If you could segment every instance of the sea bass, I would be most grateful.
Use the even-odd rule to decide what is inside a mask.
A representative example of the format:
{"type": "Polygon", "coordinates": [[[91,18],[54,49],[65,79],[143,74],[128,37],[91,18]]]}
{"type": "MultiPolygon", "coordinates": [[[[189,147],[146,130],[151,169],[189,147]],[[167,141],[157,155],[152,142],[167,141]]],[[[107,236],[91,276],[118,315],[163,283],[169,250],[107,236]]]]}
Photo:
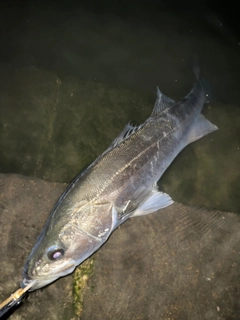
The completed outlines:
{"type": "Polygon", "coordinates": [[[70,273],[81,263],[96,251],[109,237],[114,230],[129,218],[148,214],[170,205],[174,202],[170,196],[158,190],[157,182],[170,164],[180,151],[190,143],[197,140],[211,132],[216,131],[217,127],[207,120],[201,113],[203,106],[206,101],[207,94],[203,80],[197,75],[197,80],[193,88],[185,98],[177,103],[163,94],[158,88],[157,91],[157,98],[151,115],[144,123],[138,126],[127,125],[117,138],[113,141],[106,151],[74,179],[58,201],[50,214],[45,226],[30,254],[24,267],[22,287],[31,286],[30,291],[35,290],[49,284],[57,279],[70,273]]]}

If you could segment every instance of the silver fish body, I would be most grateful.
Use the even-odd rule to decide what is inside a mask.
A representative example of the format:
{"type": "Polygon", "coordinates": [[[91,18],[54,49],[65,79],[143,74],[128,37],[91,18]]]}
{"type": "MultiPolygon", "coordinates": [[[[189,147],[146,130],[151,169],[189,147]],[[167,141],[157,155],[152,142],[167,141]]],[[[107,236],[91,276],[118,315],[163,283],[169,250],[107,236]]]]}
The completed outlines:
{"type": "Polygon", "coordinates": [[[128,124],[120,135],[116,138],[105,152],[100,156],[70,184],[53,209],[45,226],[25,264],[24,269],[22,287],[34,282],[31,291],[40,288],[73,271],[77,265],[81,263],[100,247],[117,227],[129,218],[142,215],[148,214],[173,203],[172,199],[166,194],[158,191],[156,183],[179,152],[188,144],[217,129],[217,127],[208,121],[201,113],[203,106],[206,101],[206,93],[202,79],[197,79],[195,86],[183,100],[177,103],[167,97],[157,90],[157,99],[152,114],[142,125],[135,127],[128,124]]]}

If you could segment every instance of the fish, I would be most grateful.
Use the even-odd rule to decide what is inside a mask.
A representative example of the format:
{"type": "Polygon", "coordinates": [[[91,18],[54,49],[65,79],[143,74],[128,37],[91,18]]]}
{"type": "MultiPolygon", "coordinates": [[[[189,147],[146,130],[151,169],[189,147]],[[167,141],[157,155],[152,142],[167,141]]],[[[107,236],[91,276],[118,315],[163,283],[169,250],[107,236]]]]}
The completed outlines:
{"type": "Polygon", "coordinates": [[[201,112],[204,105],[209,99],[207,87],[199,72],[195,71],[196,81],[190,92],[181,101],[176,102],[165,95],[157,88],[157,98],[152,112],[149,118],[142,124],[135,126],[129,123],[119,135],[101,155],[72,181],[55,205],[23,268],[23,279],[21,283],[22,288],[29,286],[29,292],[39,289],[68,274],[72,273],[77,266],[89,257],[105,243],[113,231],[129,218],[147,215],[172,204],[174,200],[166,193],[162,192],[158,189],[157,182],[174,159],[185,146],[218,129],[216,125],[207,120],[201,112]]]}

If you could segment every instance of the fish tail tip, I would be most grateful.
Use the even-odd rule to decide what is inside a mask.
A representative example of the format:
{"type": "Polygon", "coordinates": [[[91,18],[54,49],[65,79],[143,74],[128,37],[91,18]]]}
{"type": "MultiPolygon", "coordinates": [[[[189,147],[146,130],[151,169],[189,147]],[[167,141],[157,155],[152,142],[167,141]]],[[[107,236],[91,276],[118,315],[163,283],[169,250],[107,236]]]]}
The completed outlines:
{"type": "Polygon", "coordinates": [[[161,97],[162,95],[162,93],[158,86],[157,87],[157,97],[161,97]]]}
{"type": "Polygon", "coordinates": [[[197,55],[194,55],[192,65],[193,72],[197,80],[201,79],[200,78],[200,69],[198,61],[197,55]]]}
{"type": "Polygon", "coordinates": [[[211,101],[215,100],[215,96],[213,92],[212,86],[210,85],[209,81],[202,77],[201,77],[200,73],[200,69],[198,61],[198,58],[196,54],[193,57],[192,66],[193,72],[197,80],[197,81],[201,82],[202,86],[204,87],[205,95],[205,103],[209,103],[211,101]]]}

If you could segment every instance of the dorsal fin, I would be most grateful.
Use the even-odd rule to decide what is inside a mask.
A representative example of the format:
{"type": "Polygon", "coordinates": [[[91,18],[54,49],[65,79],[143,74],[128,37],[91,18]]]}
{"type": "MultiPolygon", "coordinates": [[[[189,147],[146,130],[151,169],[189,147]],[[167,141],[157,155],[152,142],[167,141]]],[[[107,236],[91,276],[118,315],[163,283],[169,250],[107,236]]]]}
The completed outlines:
{"type": "Polygon", "coordinates": [[[168,108],[172,107],[175,102],[175,101],[171,99],[162,93],[158,87],[157,88],[157,98],[155,103],[154,108],[151,115],[151,118],[154,118],[160,116],[162,112],[168,108]]]}
{"type": "Polygon", "coordinates": [[[142,124],[138,126],[134,126],[129,123],[124,127],[124,128],[122,132],[117,136],[105,151],[104,153],[109,151],[110,150],[115,147],[123,141],[128,138],[141,128],[144,125],[142,124]]]}

